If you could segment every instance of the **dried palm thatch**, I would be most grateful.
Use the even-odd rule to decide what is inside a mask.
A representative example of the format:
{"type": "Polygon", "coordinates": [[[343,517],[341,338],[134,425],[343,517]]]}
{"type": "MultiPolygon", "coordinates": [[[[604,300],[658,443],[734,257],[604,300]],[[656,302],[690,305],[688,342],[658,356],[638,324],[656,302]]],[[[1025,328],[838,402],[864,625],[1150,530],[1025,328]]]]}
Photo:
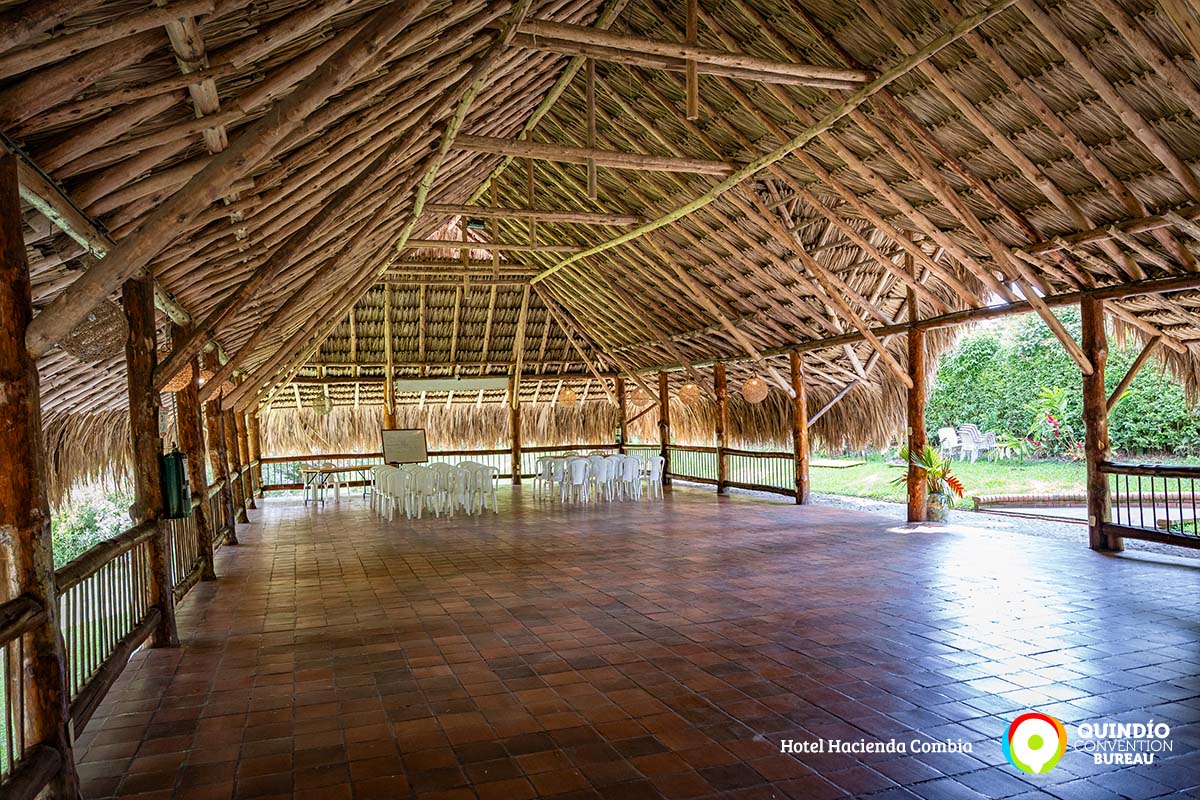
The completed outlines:
{"type": "MultiPolygon", "coordinates": [[[[693,109],[681,64],[652,56],[644,41],[683,42],[687,4],[673,0],[534,0],[517,21],[506,2],[415,0],[413,22],[318,98],[316,71],[357,33],[411,7],[379,0],[227,2],[181,21],[196,52],[181,54],[163,32],[162,11],[118,0],[95,0],[42,19],[42,26],[0,48],[0,129],[19,145],[28,170],[51,177],[38,204],[23,204],[35,308],[49,310],[35,328],[54,327],[80,274],[101,275],[131,250],[147,253],[163,310],[211,324],[200,338],[216,340],[247,379],[225,393],[240,410],[265,405],[270,415],[329,394],[329,426],[346,413],[362,420],[322,432],[352,438],[383,398],[383,377],[522,376],[521,401],[539,410],[562,385],[603,420],[602,379],[658,371],[729,362],[732,382],[758,373],[773,386],[764,405],[734,413],[735,435],[767,444],[787,419],[777,380],[787,348],[803,347],[814,407],[852,387],[816,427],[825,442],[882,442],[900,427],[903,322],[1039,297],[1065,302],[1079,292],[1169,280],[1176,288],[1116,295],[1105,302],[1119,338],[1162,336],[1161,355],[1195,399],[1200,391],[1200,293],[1194,280],[1200,248],[1200,67],[1189,8],[1134,0],[1028,0],[1006,5],[977,0],[811,0],[731,0],[701,4],[697,42],[703,49],[767,61],[765,75],[703,62],[693,109]],[[590,88],[575,54],[607,28],[626,46],[601,50],[590,88]],[[267,112],[314,92],[302,127],[272,128],[267,112]],[[402,240],[461,240],[463,217],[486,217],[486,231],[468,230],[471,247],[401,249],[402,240]],[[620,165],[591,174],[580,153],[524,160],[535,148],[579,148],[620,165]],[[489,216],[471,205],[568,213],[574,221],[489,216]],[[838,81],[782,80],[800,64],[838,81]],[[200,83],[180,63],[208,63],[200,83]],[[742,168],[766,153],[772,162],[749,175],[742,168]],[[215,155],[253,152],[222,167],[215,155]],[[63,232],[50,216],[83,228],[63,232]]],[[[39,359],[45,420],[79,432],[123,408],[124,366],[114,344],[78,358],[50,348],[39,359]]],[[[448,418],[479,413],[478,442],[495,440],[499,396],[400,396],[402,412],[423,419],[445,406],[447,439],[467,443],[472,427],[448,418]]],[[[709,419],[703,403],[682,412],[676,429],[704,437],[709,419]]],[[[104,280],[88,305],[110,300],[120,281],[104,280]]],[[[929,339],[935,357],[953,336],[940,330],[929,339]]]]}

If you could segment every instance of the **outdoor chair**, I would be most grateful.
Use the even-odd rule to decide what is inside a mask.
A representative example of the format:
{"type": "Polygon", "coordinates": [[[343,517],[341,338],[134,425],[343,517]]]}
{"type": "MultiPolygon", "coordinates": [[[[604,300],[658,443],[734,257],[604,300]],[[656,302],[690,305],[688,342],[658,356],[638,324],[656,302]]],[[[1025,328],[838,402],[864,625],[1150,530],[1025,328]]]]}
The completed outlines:
{"type": "Polygon", "coordinates": [[[647,460],[647,469],[643,474],[646,484],[646,491],[648,497],[655,498],[663,498],[663,476],[665,465],[665,458],[661,456],[653,456],[647,460]]]}
{"type": "Polygon", "coordinates": [[[951,459],[960,449],[962,444],[954,427],[943,427],[938,430],[939,445],[940,453],[943,458],[951,459]]]}

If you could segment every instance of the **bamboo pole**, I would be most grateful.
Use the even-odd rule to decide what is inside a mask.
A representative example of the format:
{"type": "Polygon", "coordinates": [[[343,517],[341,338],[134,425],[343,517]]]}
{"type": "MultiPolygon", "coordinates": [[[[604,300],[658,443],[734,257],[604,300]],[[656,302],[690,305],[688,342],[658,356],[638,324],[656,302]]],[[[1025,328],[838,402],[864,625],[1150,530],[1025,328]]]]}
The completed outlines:
{"type": "Polygon", "coordinates": [[[1108,349],[1104,317],[1104,302],[1093,297],[1086,297],[1081,301],[1082,345],[1093,367],[1092,374],[1083,374],[1083,418],[1085,430],[1084,444],[1087,467],[1087,491],[1089,546],[1094,550],[1123,551],[1123,538],[1105,535],[1103,525],[1111,520],[1108,476],[1100,471],[1100,465],[1109,460],[1108,411],[1104,380],[1108,349]]]}
{"type": "Polygon", "coordinates": [[[1162,335],[1157,335],[1149,338],[1136,358],[1118,384],[1109,395],[1106,401],[1106,411],[1111,413],[1145,364],[1153,353],[1162,342],[1162,335]]]}
{"type": "Polygon", "coordinates": [[[25,702],[24,719],[8,720],[23,726],[23,739],[27,747],[46,745],[59,753],[61,765],[42,796],[50,800],[76,800],[79,791],[70,734],[64,646],[60,633],[49,510],[45,490],[45,465],[37,366],[25,348],[25,331],[32,318],[31,291],[23,233],[16,160],[11,156],[0,156],[0,420],[0,527],[6,539],[0,546],[0,598],[11,599],[27,595],[42,609],[42,620],[26,636],[24,683],[19,687],[25,702]]]}
{"type": "Polygon", "coordinates": [[[175,619],[173,590],[169,568],[169,526],[163,515],[163,496],[160,467],[162,445],[159,429],[160,396],[151,383],[156,360],[156,330],[151,279],[139,276],[125,282],[122,292],[122,303],[128,329],[125,352],[134,481],[134,502],[130,513],[134,526],[149,522],[156,524],[157,531],[151,542],[151,553],[147,589],[147,605],[158,609],[161,615],[149,639],[151,647],[176,647],[179,643],[175,619]]]}
{"type": "Polygon", "coordinates": [[[428,203],[425,208],[428,213],[436,215],[464,215],[485,218],[494,218],[549,222],[613,226],[641,225],[647,221],[646,217],[632,214],[612,214],[551,209],[527,208],[508,208],[438,203],[428,203]]]}
{"type": "Polygon", "coordinates": [[[793,405],[793,453],[795,473],[795,504],[808,504],[810,497],[810,480],[809,475],[810,459],[806,388],[801,354],[794,350],[789,353],[792,386],[794,394],[793,405]]]}
{"type": "Polygon", "coordinates": [[[717,453],[717,492],[722,495],[727,493],[727,460],[725,452],[727,448],[728,414],[728,391],[725,364],[717,364],[713,366],[714,380],[714,391],[716,398],[717,409],[715,421],[716,427],[715,433],[717,453]]]}
{"type": "MultiPolygon", "coordinates": [[[[208,485],[206,477],[202,412],[198,391],[199,385],[199,360],[194,357],[188,366],[189,380],[181,390],[175,392],[175,398],[179,447],[187,458],[189,486],[192,498],[207,498],[208,485]]],[[[210,581],[216,578],[214,567],[214,521],[209,518],[209,505],[201,501],[193,510],[197,535],[197,541],[201,564],[201,580],[210,581]]],[[[172,339],[181,338],[187,334],[177,326],[172,327],[172,339]]]]}

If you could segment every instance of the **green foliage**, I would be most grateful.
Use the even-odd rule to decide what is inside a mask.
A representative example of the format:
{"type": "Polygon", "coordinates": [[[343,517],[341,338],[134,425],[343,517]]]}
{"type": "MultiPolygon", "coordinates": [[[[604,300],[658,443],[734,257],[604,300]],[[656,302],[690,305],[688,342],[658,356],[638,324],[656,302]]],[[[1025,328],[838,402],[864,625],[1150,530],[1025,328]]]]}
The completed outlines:
{"type": "Polygon", "coordinates": [[[932,494],[942,494],[948,496],[952,505],[954,497],[962,498],[966,488],[955,474],[951,460],[943,457],[937,448],[927,443],[924,448],[910,455],[908,447],[903,445],[899,450],[899,458],[905,462],[904,472],[893,480],[894,485],[907,486],[909,478],[907,463],[924,470],[927,493],[932,494]]]}
{"type": "MultiPolygon", "coordinates": [[[[1078,368],[1046,325],[1034,314],[1025,315],[1004,326],[992,326],[965,338],[957,349],[944,356],[928,405],[929,430],[975,422],[982,430],[996,432],[999,439],[1011,442],[1028,434],[1042,443],[1039,455],[1075,457],[1082,437],[1082,379],[1078,368]],[[1057,437],[1045,415],[1049,411],[1059,423],[1057,437]]],[[[1187,406],[1183,388],[1153,359],[1143,368],[1110,416],[1110,439],[1114,450],[1128,454],[1162,453],[1186,456],[1200,453],[1200,415],[1187,406]]],[[[1119,348],[1112,342],[1106,372],[1106,385],[1111,392],[1137,356],[1138,348],[1119,348]]],[[[1079,311],[1070,308],[1056,313],[1069,332],[1078,339],[1080,331],[1079,311]]]]}
{"type": "MultiPolygon", "coordinates": [[[[1080,492],[1085,490],[1086,469],[1084,464],[1057,460],[989,460],[982,458],[978,462],[953,461],[954,471],[972,495],[1005,494],[1034,494],[1080,492]]],[[[896,467],[880,456],[870,455],[862,465],[845,468],[813,467],[810,476],[812,492],[864,497],[904,502],[906,487],[895,483],[896,467]]]]}
{"type": "Polygon", "coordinates": [[[52,518],[52,536],[55,566],[63,566],[99,542],[117,535],[132,526],[128,511],[133,501],[132,494],[127,490],[111,490],[95,485],[74,489],[69,503],[64,505],[52,518]]]}

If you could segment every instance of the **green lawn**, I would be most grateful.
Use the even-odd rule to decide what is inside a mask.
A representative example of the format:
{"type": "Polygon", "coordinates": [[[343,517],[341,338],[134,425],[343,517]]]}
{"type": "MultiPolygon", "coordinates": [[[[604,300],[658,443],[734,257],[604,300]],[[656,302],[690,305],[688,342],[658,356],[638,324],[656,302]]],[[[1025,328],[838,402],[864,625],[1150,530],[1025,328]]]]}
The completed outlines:
{"type": "MultiPolygon", "coordinates": [[[[964,484],[967,496],[989,494],[1025,494],[1059,492],[1083,492],[1085,488],[1085,465],[1081,462],[1033,461],[987,461],[982,459],[976,462],[954,462],[955,471],[964,484]]],[[[864,465],[847,468],[812,467],[810,475],[812,492],[856,496],[899,501],[904,501],[904,488],[890,483],[901,471],[874,456],[864,465]]]]}

